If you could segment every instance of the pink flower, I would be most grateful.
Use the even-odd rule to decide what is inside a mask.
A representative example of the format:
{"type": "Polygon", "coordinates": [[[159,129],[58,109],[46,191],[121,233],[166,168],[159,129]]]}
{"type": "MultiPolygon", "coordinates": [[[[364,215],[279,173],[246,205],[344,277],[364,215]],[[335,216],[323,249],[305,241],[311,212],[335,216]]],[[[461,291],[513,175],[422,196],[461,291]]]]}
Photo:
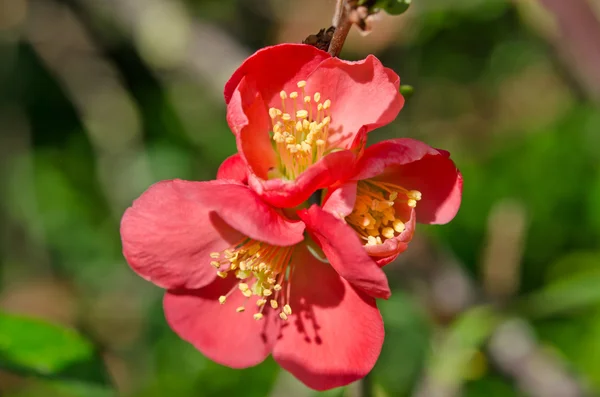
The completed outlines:
{"type": "MultiPolygon", "coordinates": [[[[383,141],[368,147],[356,165],[352,176],[345,182],[329,190],[323,205],[323,209],[341,219],[351,226],[362,241],[367,253],[375,259],[380,266],[390,262],[406,249],[413,235],[416,222],[435,224],[447,223],[455,216],[460,206],[462,191],[462,176],[446,151],[434,149],[423,143],[412,139],[404,138],[383,141]]],[[[313,225],[307,223],[307,227],[319,227],[320,219],[313,225]]]]}
{"type": "MultiPolygon", "coordinates": [[[[388,298],[390,293],[385,274],[367,254],[350,226],[317,206],[298,211],[299,220],[290,220],[264,202],[248,187],[236,181],[224,179],[210,182],[162,181],[152,186],[136,200],[123,216],[121,230],[124,256],[134,271],[147,280],[167,290],[164,299],[165,317],[174,331],[212,360],[234,368],[243,368],[258,364],[271,354],[280,365],[310,387],[319,390],[345,385],[366,375],[373,367],[379,355],[384,337],[383,323],[374,298],[388,298]],[[305,231],[313,238],[305,238],[305,231]]],[[[232,157],[218,170],[221,177],[244,179],[238,158],[232,157]]]]}
{"type": "Polygon", "coordinates": [[[296,44],[283,44],[260,50],[246,60],[233,75],[225,87],[228,123],[236,136],[238,151],[242,160],[248,167],[248,185],[268,203],[280,208],[295,207],[307,200],[312,193],[347,178],[353,164],[364,148],[367,132],[393,121],[405,102],[399,92],[399,78],[392,70],[385,68],[373,55],[357,62],[343,61],[311,46],[296,44]]]}

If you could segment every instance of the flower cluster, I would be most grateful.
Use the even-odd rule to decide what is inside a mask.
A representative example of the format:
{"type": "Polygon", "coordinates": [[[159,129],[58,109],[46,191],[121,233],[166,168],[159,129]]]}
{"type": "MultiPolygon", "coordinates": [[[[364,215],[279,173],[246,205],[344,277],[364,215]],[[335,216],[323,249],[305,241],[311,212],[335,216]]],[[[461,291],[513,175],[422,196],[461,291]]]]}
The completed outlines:
{"type": "Polygon", "coordinates": [[[392,139],[366,147],[367,133],[394,120],[405,102],[399,92],[399,77],[372,56],[357,62],[346,62],[308,45],[283,44],[258,51],[240,66],[225,86],[228,124],[235,136],[238,151],[221,165],[216,180],[205,182],[174,180],[158,182],[139,197],[122,217],[121,230],[124,256],[135,272],[165,290],[164,311],[168,323],[176,333],[214,361],[235,368],[254,366],[271,354],[280,365],[310,387],[319,390],[345,385],[368,374],[380,354],[384,336],[383,321],[375,303],[377,298],[387,299],[391,293],[382,267],[405,250],[414,233],[416,222],[441,224],[452,220],[461,203],[462,177],[447,153],[411,139],[392,139]]]}

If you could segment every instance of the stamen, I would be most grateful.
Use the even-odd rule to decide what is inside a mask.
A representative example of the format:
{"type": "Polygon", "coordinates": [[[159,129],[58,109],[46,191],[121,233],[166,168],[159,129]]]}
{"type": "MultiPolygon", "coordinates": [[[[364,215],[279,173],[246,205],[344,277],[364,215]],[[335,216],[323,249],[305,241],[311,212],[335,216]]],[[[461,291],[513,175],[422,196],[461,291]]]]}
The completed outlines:
{"type": "Polygon", "coordinates": [[[358,183],[356,203],[352,213],[346,217],[347,223],[351,225],[367,246],[380,245],[387,239],[395,238],[406,229],[405,223],[396,216],[396,206],[403,204],[410,208],[415,208],[422,197],[421,191],[413,190],[408,190],[400,186],[385,182],[366,180],[358,183]]]}
{"type": "MultiPolygon", "coordinates": [[[[267,306],[270,311],[285,305],[289,306],[289,295],[287,300],[281,299],[280,293],[286,284],[289,292],[289,284],[294,270],[290,267],[294,247],[278,247],[256,241],[249,238],[243,238],[218,256],[224,258],[220,261],[209,261],[213,267],[213,262],[217,262],[222,271],[217,271],[217,275],[222,278],[226,278],[229,272],[233,272],[238,281],[227,294],[219,296],[218,300],[221,305],[225,305],[231,293],[240,293],[246,298],[246,302],[253,296],[257,296],[256,305],[259,311],[253,315],[255,319],[259,320],[264,316],[263,311],[267,306]]],[[[236,308],[236,312],[244,312],[246,304],[236,308]]],[[[214,254],[209,256],[213,259],[218,255],[214,254]]]]}
{"type": "Polygon", "coordinates": [[[327,112],[331,105],[330,99],[321,103],[322,96],[320,92],[316,92],[311,95],[305,92],[306,81],[299,81],[297,85],[301,92],[293,91],[289,95],[284,91],[279,92],[282,103],[281,109],[269,108],[269,115],[272,121],[274,147],[278,158],[277,172],[272,172],[268,175],[274,177],[279,177],[290,180],[295,179],[310,166],[318,161],[336,147],[328,147],[329,126],[331,119],[327,112]],[[288,98],[293,100],[293,111],[286,111],[286,102],[288,98]],[[317,109],[314,115],[313,108],[317,109]]]}

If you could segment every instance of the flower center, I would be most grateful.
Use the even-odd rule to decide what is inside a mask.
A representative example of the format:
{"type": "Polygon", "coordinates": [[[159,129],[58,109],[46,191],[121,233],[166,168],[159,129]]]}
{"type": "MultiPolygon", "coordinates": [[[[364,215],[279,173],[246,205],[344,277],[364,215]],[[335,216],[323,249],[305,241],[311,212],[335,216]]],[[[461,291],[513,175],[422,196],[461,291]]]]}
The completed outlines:
{"type": "Polygon", "coordinates": [[[411,208],[415,208],[422,195],[418,190],[408,190],[394,184],[368,180],[358,182],[356,203],[353,211],[345,220],[356,230],[360,238],[365,240],[365,245],[380,245],[387,239],[394,238],[405,230],[405,223],[397,217],[395,205],[404,204],[411,208]]]}
{"type": "Polygon", "coordinates": [[[282,177],[290,180],[294,179],[311,165],[320,160],[328,150],[328,137],[331,118],[328,113],[332,103],[328,98],[321,103],[321,94],[317,91],[313,96],[305,94],[306,81],[299,81],[297,85],[301,92],[293,91],[289,95],[284,91],[280,92],[281,101],[282,105],[280,109],[273,107],[269,109],[269,114],[272,121],[272,137],[275,150],[278,156],[278,168],[271,171],[269,177],[274,178],[282,177]]]}
{"type": "Polygon", "coordinates": [[[245,237],[233,246],[221,252],[214,252],[210,254],[212,260],[210,264],[217,269],[217,275],[222,278],[226,278],[232,272],[239,281],[226,295],[219,296],[219,302],[224,305],[228,297],[236,291],[240,292],[246,299],[243,305],[237,308],[236,312],[242,312],[246,310],[246,303],[252,295],[260,297],[256,302],[258,308],[253,318],[259,321],[262,317],[267,301],[273,310],[280,309],[279,317],[285,321],[292,312],[289,301],[291,286],[291,276],[294,270],[290,260],[295,247],[278,247],[267,244],[245,237]]]}

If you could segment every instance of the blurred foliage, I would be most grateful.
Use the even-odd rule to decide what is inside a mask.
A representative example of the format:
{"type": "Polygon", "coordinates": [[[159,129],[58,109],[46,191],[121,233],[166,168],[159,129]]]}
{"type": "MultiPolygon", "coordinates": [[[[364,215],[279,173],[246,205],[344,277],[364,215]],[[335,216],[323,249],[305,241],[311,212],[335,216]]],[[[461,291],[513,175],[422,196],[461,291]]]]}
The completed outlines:
{"type": "MultiPolygon", "coordinates": [[[[329,24],[335,1],[198,0],[157,2],[143,9],[118,6],[140,4],[132,0],[106,1],[104,9],[87,0],[0,0],[0,246],[0,393],[4,396],[108,396],[115,392],[127,396],[356,396],[356,385],[323,393],[312,392],[281,371],[272,359],[254,368],[234,371],[211,362],[169,330],[162,315],[161,292],[133,274],[122,259],[118,229],[121,213],[150,183],[171,178],[202,180],[213,178],[220,162],[235,151],[235,141],[227,126],[220,90],[228,73],[250,52],[293,36],[297,41],[329,24]],[[186,47],[189,31],[201,42],[200,48],[186,47]]],[[[450,385],[466,396],[525,396],[521,382],[498,366],[486,345],[504,319],[516,315],[530,326],[540,352],[595,395],[600,394],[600,173],[600,112],[558,57],[553,46],[526,21],[519,1],[483,0],[419,0],[400,17],[382,16],[368,37],[351,36],[341,56],[359,60],[374,48],[384,64],[400,74],[408,100],[397,121],[371,134],[369,142],[406,135],[450,151],[465,177],[463,205],[456,219],[447,226],[420,227],[411,248],[387,271],[394,289],[392,299],[380,303],[387,334],[381,357],[368,381],[377,396],[414,396],[428,383],[450,385]],[[513,241],[514,218],[490,216],[507,199],[523,207],[523,237],[513,241]],[[492,256],[512,277],[506,294],[498,297],[489,292],[503,283],[487,267],[485,250],[499,246],[492,256]],[[448,272],[467,281],[462,284],[436,284],[448,272]],[[464,295],[466,303],[450,313],[445,305],[464,295]]]]}

